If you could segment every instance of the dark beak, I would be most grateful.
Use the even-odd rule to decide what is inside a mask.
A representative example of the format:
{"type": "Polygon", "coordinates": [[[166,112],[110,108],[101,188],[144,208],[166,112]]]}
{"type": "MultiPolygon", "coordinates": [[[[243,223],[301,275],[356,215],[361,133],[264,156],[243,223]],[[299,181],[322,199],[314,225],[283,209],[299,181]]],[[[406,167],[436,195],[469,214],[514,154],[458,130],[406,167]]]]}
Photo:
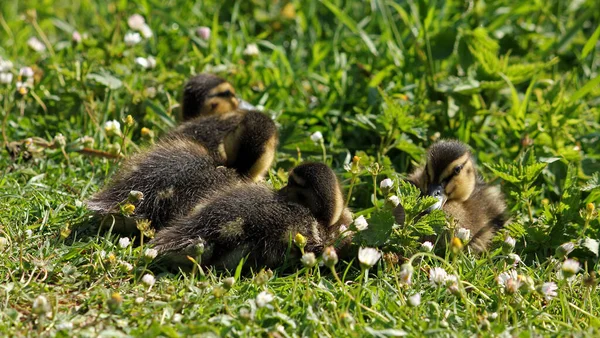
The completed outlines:
{"type": "Polygon", "coordinates": [[[428,187],[428,192],[426,193],[430,196],[434,197],[439,201],[434,204],[434,205],[430,207],[429,211],[437,209],[441,209],[445,203],[446,197],[444,193],[442,185],[438,184],[433,184],[428,187]]]}

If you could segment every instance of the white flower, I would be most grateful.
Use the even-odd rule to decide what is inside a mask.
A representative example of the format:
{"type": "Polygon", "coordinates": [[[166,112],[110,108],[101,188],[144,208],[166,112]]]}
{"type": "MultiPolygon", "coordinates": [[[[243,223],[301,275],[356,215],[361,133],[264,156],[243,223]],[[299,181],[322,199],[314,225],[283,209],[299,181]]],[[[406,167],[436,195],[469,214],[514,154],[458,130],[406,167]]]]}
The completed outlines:
{"type": "Polygon", "coordinates": [[[142,277],[141,282],[150,287],[154,285],[155,283],[155,277],[149,274],[146,274],[142,277]]]}
{"type": "Polygon", "coordinates": [[[332,268],[338,263],[338,257],[337,253],[333,247],[329,246],[330,247],[326,247],[322,255],[323,259],[323,262],[327,267],[332,268]]]}
{"type": "Polygon", "coordinates": [[[13,75],[14,74],[6,72],[8,73],[1,72],[0,75],[0,84],[10,84],[12,81],[13,79],[13,75]]]}
{"type": "Polygon", "coordinates": [[[130,239],[127,237],[123,237],[119,239],[119,246],[123,249],[127,248],[130,244],[130,239]]]}
{"type": "Polygon", "coordinates": [[[399,197],[395,195],[391,195],[393,196],[388,197],[387,201],[388,201],[395,207],[399,205],[400,203],[399,197]]]}
{"type": "Polygon", "coordinates": [[[362,246],[359,250],[358,255],[359,262],[360,262],[362,267],[366,269],[373,267],[381,257],[381,253],[376,249],[372,248],[362,248],[362,246]]]}
{"type": "Polygon", "coordinates": [[[81,43],[82,39],[82,38],[81,34],[77,31],[73,31],[72,36],[72,41],[78,44],[79,43],[81,43]]]}
{"type": "Polygon", "coordinates": [[[144,25],[145,25],[145,21],[144,17],[139,14],[133,14],[128,18],[127,22],[129,27],[133,30],[141,30],[144,25]]]}
{"type": "Polygon", "coordinates": [[[309,253],[306,253],[302,256],[301,261],[304,266],[309,268],[315,266],[316,264],[317,263],[315,254],[311,252],[307,252],[309,253]]]}
{"type": "Polygon", "coordinates": [[[436,286],[441,286],[445,284],[447,276],[447,272],[442,268],[438,267],[435,267],[430,270],[429,275],[429,279],[432,284],[436,286]]]}
{"type": "Polygon", "coordinates": [[[138,297],[134,300],[136,304],[141,304],[143,303],[145,299],[142,297],[138,297]]]}
{"type": "Polygon", "coordinates": [[[553,282],[546,282],[541,285],[539,289],[541,294],[542,294],[547,301],[549,301],[553,299],[553,298],[557,296],[557,292],[558,286],[553,282]]]}
{"type": "Polygon", "coordinates": [[[362,216],[360,216],[354,220],[354,224],[357,230],[359,231],[363,231],[367,229],[368,228],[368,224],[364,216],[360,215],[362,216]]]}
{"type": "Polygon", "coordinates": [[[29,78],[34,76],[34,72],[32,68],[30,67],[21,67],[19,71],[19,75],[24,78],[29,78]]]}
{"type": "Polygon", "coordinates": [[[139,30],[142,36],[146,39],[152,38],[153,34],[152,30],[149,25],[145,24],[139,30]]]}
{"type": "Polygon", "coordinates": [[[46,297],[42,295],[39,295],[34,301],[32,306],[33,312],[37,314],[38,315],[47,315],[51,313],[51,306],[46,297]]]}
{"type": "Polygon", "coordinates": [[[253,43],[249,44],[248,44],[243,52],[244,55],[252,56],[256,56],[259,54],[259,50],[257,45],[253,43]]]}
{"type": "Polygon", "coordinates": [[[574,250],[575,246],[575,244],[571,242],[568,242],[563,244],[556,248],[555,255],[558,259],[561,259],[567,256],[574,250]]]}
{"type": "Polygon", "coordinates": [[[32,231],[31,229],[27,229],[25,232],[26,237],[28,238],[32,236],[32,231]]]}
{"type": "Polygon", "coordinates": [[[149,248],[144,251],[144,257],[151,260],[157,257],[158,253],[157,249],[149,248]]]}
{"type": "Polygon", "coordinates": [[[135,62],[143,68],[146,69],[151,69],[156,67],[156,59],[151,56],[147,57],[149,58],[137,57],[135,60],[135,62]]]}
{"type": "Polygon", "coordinates": [[[180,323],[182,321],[183,317],[183,315],[179,313],[177,313],[173,315],[172,320],[175,323],[180,323]]]}
{"type": "Polygon", "coordinates": [[[457,231],[456,236],[458,238],[464,243],[468,241],[469,241],[471,234],[469,229],[461,228],[460,227],[457,231]]]}
{"type": "Polygon", "coordinates": [[[380,188],[383,190],[389,189],[393,187],[394,184],[392,180],[388,178],[386,178],[380,182],[380,188]]]}
{"type": "Polygon", "coordinates": [[[130,32],[126,34],[124,38],[124,41],[127,46],[132,46],[137,44],[141,42],[142,40],[142,38],[140,34],[136,32],[130,32]]]}
{"type": "Polygon", "coordinates": [[[13,67],[13,63],[11,61],[7,60],[5,60],[0,57],[0,72],[6,72],[10,71],[13,67]]]}
{"type": "Polygon", "coordinates": [[[414,271],[414,269],[410,263],[404,263],[401,267],[400,273],[399,274],[400,280],[403,284],[410,285],[412,284],[412,275],[414,271]]]}
{"type": "Polygon", "coordinates": [[[453,275],[448,275],[446,279],[446,285],[448,289],[451,293],[456,295],[457,294],[459,293],[459,288],[458,284],[459,280],[457,276],[452,274],[453,275]]]}
{"type": "Polygon", "coordinates": [[[56,325],[56,330],[61,331],[71,331],[73,328],[73,323],[71,322],[63,322],[56,325]]]}
{"type": "Polygon", "coordinates": [[[105,133],[109,136],[115,135],[119,136],[121,135],[120,124],[118,121],[114,120],[110,121],[105,122],[104,127],[105,133]]]}
{"type": "Polygon", "coordinates": [[[498,274],[497,280],[498,284],[502,287],[506,287],[508,281],[511,280],[517,281],[518,276],[516,270],[510,270],[506,272],[502,272],[499,276],[498,274]]]}
{"type": "Polygon", "coordinates": [[[346,225],[342,224],[339,229],[339,233],[342,238],[344,238],[348,236],[349,235],[348,228],[346,225]]]}
{"type": "Polygon", "coordinates": [[[519,255],[512,253],[510,253],[507,257],[508,262],[511,264],[516,266],[517,265],[521,262],[521,259],[519,255]]]}
{"type": "Polygon", "coordinates": [[[502,244],[502,252],[505,254],[509,254],[514,248],[516,244],[516,240],[510,236],[507,236],[505,240],[502,244]]]}
{"type": "Polygon", "coordinates": [[[103,259],[106,257],[106,253],[107,254],[105,250],[101,250],[99,253],[100,258],[103,259]]]}
{"type": "Polygon", "coordinates": [[[124,261],[120,261],[121,266],[123,267],[124,271],[128,272],[133,270],[133,265],[128,262],[124,261]]]}
{"type": "Polygon", "coordinates": [[[417,293],[413,295],[408,297],[408,304],[413,307],[416,307],[420,305],[421,301],[421,294],[419,293],[417,293]]]}
{"type": "Polygon", "coordinates": [[[268,292],[266,291],[262,291],[262,292],[258,294],[255,301],[256,301],[256,304],[259,308],[263,308],[264,307],[274,300],[274,296],[268,292]]]}
{"type": "Polygon", "coordinates": [[[317,131],[311,135],[310,138],[313,142],[317,143],[323,141],[323,136],[321,132],[319,131],[317,131]]]}
{"type": "Polygon", "coordinates": [[[210,39],[211,34],[211,30],[209,27],[203,26],[201,27],[199,27],[196,31],[197,34],[201,39],[206,40],[210,39]]]}
{"type": "Polygon", "coordinates": [[[4,248],[8,247],[9,243],[8,239],[4,237],[0,237],[0,251],[4,250],[4,248]]]}
{"type": "Polygon", "coordinates": [[[46,50],[46,47],[40,40],[35,37],[30,37],[27,42],[28,46],[37,52],[42,52],[46,50]]]}
{"type": "Polygon", "coordinates": [[[421,244],[421,250],[425,252],[431,252],[433,249],[433,244],[429,241],[427,241],[421,244]]]}
{"type": "Polygon", "coordinates": [[[580,263],[577,261],[572,259],[568,259],[563,262],[561,269],[563,277],[568,279],[569,278],[576,274],[580,269],[580,263]]]}

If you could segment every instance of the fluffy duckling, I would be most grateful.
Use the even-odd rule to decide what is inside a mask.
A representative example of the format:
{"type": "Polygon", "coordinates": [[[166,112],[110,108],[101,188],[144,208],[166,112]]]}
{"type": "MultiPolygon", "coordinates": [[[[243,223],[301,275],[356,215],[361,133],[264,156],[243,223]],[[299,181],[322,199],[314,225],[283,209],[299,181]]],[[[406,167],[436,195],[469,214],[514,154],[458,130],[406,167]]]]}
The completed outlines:
{"type": "Polygon", "coordinates": [[[248,257],[248,263],[252,266],[262,266],[275,267],[283,263],[288,251],[297,258],[299,253],[292,240],[298,232],[304,235],[307,240],[305,251],[320,254],[326,245],[333,244],[339,235],[339,229],[342,224],[350,224],[352,216],[349,210],[344,207],[342,190],[334,173],[329,167],[320,163],[306,163],[295,168],[290,172],[288,185],[276,192],[266,185],[258,183],[240,184],[210,199],[201,201],[190,214],[171,223],[169,227],[159,232],[151,242],[160,254],[183,265],[187,262],[186,255],[196,257],[198,245],[206,249],[200,258],[203,265],[213,265],[233,269],[243,257],[248,257]]]}
{"type": "Polygon", "coordinates": [[[166,135],[165,139],[176,139],[185,138],[196,142],[204,146],[219,165],[223,165],[236,169],[241,176],[248,177],[255,181],[260,180],[266,173],[273,162],[278,141],[277,127],[271,118],[258,111],[236,110],[230,112],[214,115],[197,117],[181,125],[166,135]]]}
{"type": "Polygon", "coordinates": [[[254,110],[256,108],[247,102],[237,97],[234,87],[224,79],[215,75],[206,73],[197,75],[191,78],[184,86],[182,104],[182,120],[187,121],[200,116],[208,116],[221,114],[240,109],[254,110]]]}
{"type": "Polygon", "coordinates": [[[436,142],[428,149],[426,165],[417,169],[409,176],[408,180],[419,188],[423,194],[436,197],[438,201],[432,208],[441,209],[448,215],[454,218],[457,226],[469,230],[472,235],[470,245],[478,252],[484,251],[488,246],[496,230],[501,229],[505,224],[507,217],[505,200],[498,187],[487,185],[478,174],[469,148],[461,142],[452,140],[436,142]]]}
{"type": "MultiPolygon", "coordinates": [[[[114,215],[114,222],[113,229],[118,232],[135,232],[135,220],[148,219],[155,229],[160,229],[173,219],[188,213],[193,207],[197,201],[210,195],[224,186],[231,185],[244,180],[237,173],[234,169],[219,166],[204,147],[196,142],[183,138],[172,138],[161,141],[146,151],[135,155],[123,164],[118,173],[106,187],[86,202],[89,209],[96,212],[101,216],[114,215]],[[135,206],[132,217],[122,217],[121,207],[128,202],[135,206]],[[132,200],[129,196],[132,191],[142,192],[143,197],[132,200]]],[[[108,219],[107,226],[113,225],[113,219],[108,219]]]]}

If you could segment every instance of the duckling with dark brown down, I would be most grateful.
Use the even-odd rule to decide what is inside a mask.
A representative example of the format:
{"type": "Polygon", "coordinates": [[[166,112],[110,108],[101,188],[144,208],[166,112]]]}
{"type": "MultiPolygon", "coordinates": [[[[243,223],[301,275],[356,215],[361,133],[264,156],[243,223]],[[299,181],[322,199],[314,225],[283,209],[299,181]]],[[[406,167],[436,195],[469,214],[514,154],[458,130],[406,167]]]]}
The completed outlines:
{"type": "Polygon", "coordinates": [[[432,208],[441,209],[449,216],[453,218],[458,227],[468,229],[472,235],[469,245],[479,252],[486,250],[495,232],[503,227],[507,219],[506,205],[504,197],[499,188],[487,185],[478,174],[469,148],[463,143],[453,140],[438,141],[428,149],[426,166],[418,168],[409,176],[408,180],[419,188],[423,194],[435,197],[439,200],[432,208]]]}
{"type": "Polygon", "coordinates": [[[339,230],[342,224],[350,224],[352,220],[351,212],[344,207],[343,195],[336,176],[330,168],[320,163],[307,163],[294,168],[290,173],[287,186],[277,192],[262,183],[240,184],[211,198],[199,202],[190,214],[172,222],[169,227],[159,232],[150,243],[158,250],[160,255],[182,264],[190,263],[184,258],[188,255],[194,257],[199,244],[206,249],[201,257],[202,264],[230,268],[234,268],[242,258],[248,257],[248,265],[274,267],[284,263],[288,249],[293,257],[299,257],[298,249],[290,242],[298,232],[308,240],[304,251],[320,254],[327,245],[333,244],[340,235],[339,230]]]}

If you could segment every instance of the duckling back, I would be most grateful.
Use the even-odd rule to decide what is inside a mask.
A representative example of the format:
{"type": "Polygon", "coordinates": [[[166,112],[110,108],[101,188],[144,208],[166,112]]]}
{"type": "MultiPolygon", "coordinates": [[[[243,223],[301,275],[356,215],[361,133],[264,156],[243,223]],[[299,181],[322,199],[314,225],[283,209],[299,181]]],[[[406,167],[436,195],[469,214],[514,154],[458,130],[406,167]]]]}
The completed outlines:
{"type": "MultiPolygon", "coordinates": [[[[173,138],[161,141],[146,151],[138,154],[125,162],[117,174],[105,188],[86,202],[89,209],[95,211],[101,215],[119,215],[119,208],[128,198],[129,194],[133,190],[142,192],[144,198],[134,203],[134,214],[131,219],[148,219],[157,230],[163,227],[172,219],[187,213],[193,207],[195,203],[225,186],[229,186],[241,181],[240,177],[234,170],[217,165],[206,149],[197,143],[186,139],[173,138]]],[[[123,225],[131,227],[131,222],[123,225]]],[[[124,231],[130,231],[134,229],[120,229],[124,231]]]]}
{"type": "Polygon", "coordinates": [[[339,225],[332,227],[321,224],[305,206],[289,201],[263,184],[257,183],[238,186],[214,198],[207,203],[199,203],[190,215],[176,220],[167,228],[157,234],[151,243],[162,255],[192,256],[197,244],[202,243],[207,248],[202,257],[202,264],[234,268],[242,257],[248,257],[248,263],[252,266],[265,266],[274,267],[282,264],[289,249],[292,257],[297,257],[299,253],[292,240],[298,232],[307,238],[306,251],[318,254],[339,235],[339,225]]]}

